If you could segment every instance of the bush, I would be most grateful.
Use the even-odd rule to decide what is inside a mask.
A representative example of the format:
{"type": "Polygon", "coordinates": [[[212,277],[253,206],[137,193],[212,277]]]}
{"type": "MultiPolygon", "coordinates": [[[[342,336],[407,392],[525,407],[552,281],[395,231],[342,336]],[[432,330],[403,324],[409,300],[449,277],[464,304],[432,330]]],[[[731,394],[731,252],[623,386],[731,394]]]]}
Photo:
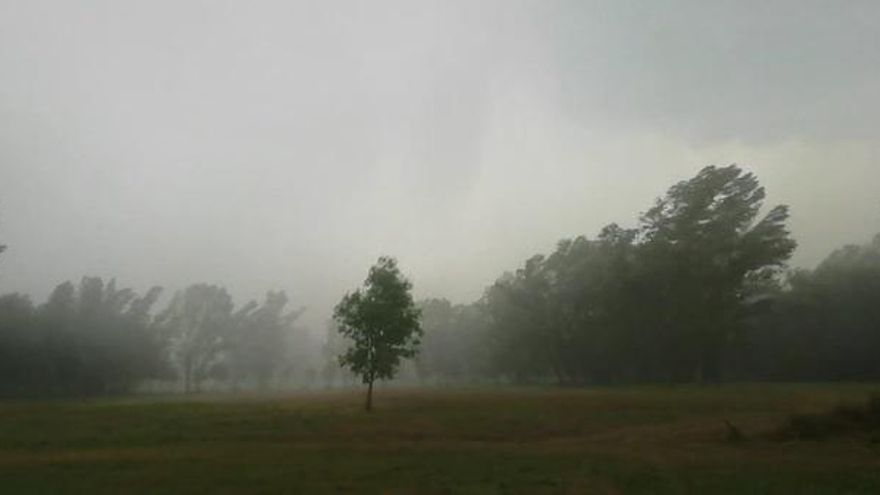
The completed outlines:
{"type": "Polygon", "coordinates": [[[880,394],[873,394],[864,405],[857,406],[847,405],[841,405],[826,413],[798,414],[792,414],[774,436],[781,440],[818,440],[830,437],[851,435],[868,434],[875,438],[880,431],[880,394]]]}

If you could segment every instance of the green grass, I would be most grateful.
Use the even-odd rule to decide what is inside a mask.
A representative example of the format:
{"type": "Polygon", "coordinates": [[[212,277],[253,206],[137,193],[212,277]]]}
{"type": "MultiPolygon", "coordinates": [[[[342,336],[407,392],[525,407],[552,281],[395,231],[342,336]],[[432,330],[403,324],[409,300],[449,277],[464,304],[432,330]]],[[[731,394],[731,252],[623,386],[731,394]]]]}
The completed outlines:
{"type": "Polygon", "coordinates": [[[826,411],[842,403],[859,403],[879,388],[865,385],[729,385],[720,387],[654,387],[571,390],[521,389],[440,391],[414,390],[377,390],[375,412],[363,412],[361,392],[331,392],[281,396],[166,398],[0,404],[0,492],[5,493],[518,493],[695,493],[778,493],[783,494],[880,493],[880,447],[861,438],[843,437],[818,441],[778,442],[767,438],[790,414],[826,411]],[[725,418],[742,430],[749,440],[735,444],[726,442],[725,418]]]}

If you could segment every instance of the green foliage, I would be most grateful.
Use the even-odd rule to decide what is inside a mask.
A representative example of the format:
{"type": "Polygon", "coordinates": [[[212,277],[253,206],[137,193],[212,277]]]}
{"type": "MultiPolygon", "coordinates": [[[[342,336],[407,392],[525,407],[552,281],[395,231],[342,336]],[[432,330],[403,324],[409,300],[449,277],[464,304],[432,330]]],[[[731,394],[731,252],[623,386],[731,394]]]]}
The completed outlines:
{"type": "Polygon", "coordinates": [[[106,284],[98,277],[84,277],[78,286],[66,281],[54,290],[45,304],[35,308],[26,297],[15,294],[0,297],[0,371],[0,395],[18,396],[29,395],[80,395],[113,394],[128,392],[143,379],[160,376],[162,372],[161,345],[149,327],[149,312],[161,292],[155,287],[141,297],[130,289],[118,289],[114,280],[106,284]]]}
{"type": "MultiPolygon", "coordinates": [[[[337,307],[323,355],[334,365],[323,370],[325,384],[351,383],[355,375],[372,389],[373,381],[395,377],[403,359],[412,358],[419,379],[436,383],[456,381],[579,384],[654,382],[718,381],[722,378],[806,380],[880,379],[880,304],[880,236],[864,246],[848,246],[835,252],[817,268],[784,274],[785,264],[795,247],[787,229],[788,209],[784,206],[764,208],[765,192],[754,175],[734,166],[704,168],[696,176],[674,185],[645,212],[634,230],[611,224],[593,238],[582,236],[560,240],[552,252],[530,257],[519,269],[501,276],[474,304],[455,305],[440,298],[413,304],[410,283],[402,276],[393,258],[383,258],[371,269],[364,288],[345,296],[337,307]],[[339,362],[351,372],[340,377],[339,362]]],[[[197,390],[206,382],[267,387],[288,375],[307,352],[294,358],[292,350],[299,310],[290,311],[284,292],[269,292],[262,303],[251,302],[237,309],[224,288],[198,283],[176,294],[166,309],[154,319],[151,310],[161,292],[156,287],[143,296],[88,276],[78,285],[61,283],[43,306],[35,307],[27,298],[14,293],[0,298],[0,370],[7,379],[0,386],[0,394],[21,395],[27,392],[77,394],[116,393],[132,389],[146,378],[170,378],[176,368],[186,390],[197,390]]]]}
{"type": "Polygon", "coordinates": [[[340,364],[349,368],[371,387],[368,393],[368,410],[374,380],[393,378],[402,358],[410,358],[416,355],[422,332],[419,322],[420,312],[414,303],[410,292],[412,284],[402,276],[395,259],[382,256],[370,270],[363,289],[345,295],[334,311],[334,318],[339,325],[339,332],[351,341],[351,346],[340,358],[340,364]]]}
{"type": "Polygon", "coordinates": [[[722,357],[728,343],[739,329],[743,314],[747,278],[750,273],[782,266],[796,247],[785,226],[788,215],[786,206],[773,207],[762,219],[756,220],[766,194],[755,176],[733,165],[726,167],[705,167],[696,177],[673,186],[641,219],[641,229],[644,277],[639,281],[653,291],[663,309],[656,315],[648,315],[664,342],[672,380],[682,380],[694,376],[710,381],[720,380],[722,357]]]}
{"type": "Polygon", "coordinates": [[[753,375],[776,379],[799,380],[831,379],[843,380],[880,378],[880,362],[877,358],[880,345],[880,235],[872,241],[862,246],[848,246],[835,251],[814,270],[799,270],[791,274],[785,287],[777,292],[768,308],[757,318],[752,321],[748,346],[742,351],[749,356],[746,364],[753,375]]]}
{"type": "Polygon", "coordinates": [[[605,228],[597,241],[583,237],[560,241],[555,252],[548,257],[536,256],[529,259],[523,268],[502,278],[486,292],[486,304],[494,322],[493,329],[494,341],[498,348],[496,364],[501,372],[517,381],[522,381],[549,373],[560,383],[582,383],[588,381],[608,381],[621,363],[624,342],[630,334],[629,318],[625,307],[626,295],[633,257],[635,232],[612,225],[605,228]]]}
{"type": "Polygon", "coordinates": [[[669,381],[720,380],[722,359],[749,314],[749,299],[757,296],[762,288],[771,287],[795,246],[786,229],[787,209],[783,206],[774,207],[762,218],[758,218],[765,195],[755,176],[733,165],[726,167],[706,167],[695,177],[674,186],[642,216],[639,230],[624,229],[612,223],[594,240],[581,237],[560,241],[552,254],[532,256],[519,271],[503,276],[486,293],[485,302],[492,319],[497,371],[518,381],[541,380],[550,375],[560,383],[660,380],[669,381]]]}

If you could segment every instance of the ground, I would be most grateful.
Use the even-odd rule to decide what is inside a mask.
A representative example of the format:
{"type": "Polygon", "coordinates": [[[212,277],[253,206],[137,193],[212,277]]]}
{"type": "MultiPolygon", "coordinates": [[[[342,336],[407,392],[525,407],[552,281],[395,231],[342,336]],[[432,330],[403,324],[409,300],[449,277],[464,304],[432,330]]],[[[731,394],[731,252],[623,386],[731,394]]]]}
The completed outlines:
{"type": "Polygon", "coordinates": [[[361,391],[307,393],[285,396],[162,398],[0,403],[0,492],[5,493],[495,493],[683,493],[880,494],[880,445],[862,437],[780,442],[764,437],[793,412],[822,411],[840,403],[860,402],[880,385],[831,385],[746,385],[580,389],[418,390],[378,389],[373,413],[363,412],[361,391]],[[727,442],[727,419],[748,437],[743,442],[727,442]]]}

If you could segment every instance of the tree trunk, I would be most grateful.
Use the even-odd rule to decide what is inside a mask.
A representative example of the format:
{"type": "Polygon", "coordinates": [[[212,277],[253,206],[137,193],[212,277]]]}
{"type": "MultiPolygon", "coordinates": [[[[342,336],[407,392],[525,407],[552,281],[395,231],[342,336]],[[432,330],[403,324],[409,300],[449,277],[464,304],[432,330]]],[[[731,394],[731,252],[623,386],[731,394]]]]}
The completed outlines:
{"type": "Polygon", "coordinates": [[[365,407],[366,411],[371,411],[372,409],[372,402],[373,382],[373,378],[370,378],[369,382],[368,383],[368,388],[365,407]]]}
{"type": "Polygon", "coordinates": [[[375,371],[377,370],[375,357],[376,353],[372,338],[369,339],[369,352],[368,356],[369,368],[367,376],[368,380],[368,390],[366,399],[365,410],[368,412],[372,410],[372,400],[373,384],[376,375],[375,371]]]}

